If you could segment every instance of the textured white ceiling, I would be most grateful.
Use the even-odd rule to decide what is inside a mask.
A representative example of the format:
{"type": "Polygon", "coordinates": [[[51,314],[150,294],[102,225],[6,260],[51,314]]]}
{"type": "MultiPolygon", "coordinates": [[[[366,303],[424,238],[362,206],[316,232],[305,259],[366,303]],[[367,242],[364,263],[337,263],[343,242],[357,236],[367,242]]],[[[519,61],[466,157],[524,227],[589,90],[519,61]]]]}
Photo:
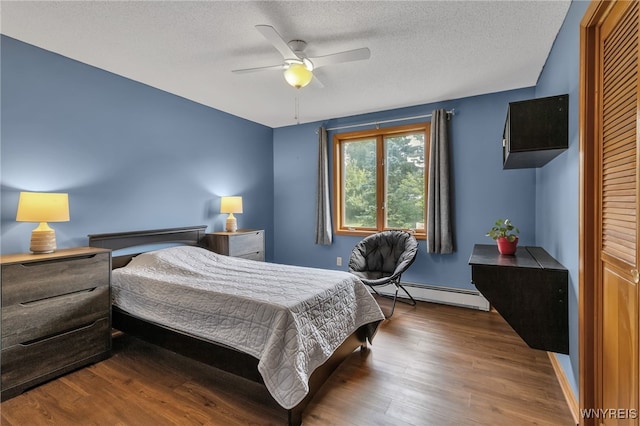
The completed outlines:
{"type": "Polygon", "coordinates": [[[570,4],[570,0],[524,1],[112,1],[3,1],[0,5],[1,23],[0,30],[3,34],[206,105],[274,128],[304,122],[310,122],[531,86],[535,85],[570,4]],[[306,52],[310,57],[363,47],[371,49],[371,59],[319,68],[315,74],[325,87],[310,86],[297,90],[287,85],[280,71],[240,74],[231,73],[233,69],[273,65],[283,62],[280,53],[253,27],[258,24],[273,25],[285,40],[302,39],[308,42],[306,52]],[[296,96],[299,107],[296,119],[296,96]]]}

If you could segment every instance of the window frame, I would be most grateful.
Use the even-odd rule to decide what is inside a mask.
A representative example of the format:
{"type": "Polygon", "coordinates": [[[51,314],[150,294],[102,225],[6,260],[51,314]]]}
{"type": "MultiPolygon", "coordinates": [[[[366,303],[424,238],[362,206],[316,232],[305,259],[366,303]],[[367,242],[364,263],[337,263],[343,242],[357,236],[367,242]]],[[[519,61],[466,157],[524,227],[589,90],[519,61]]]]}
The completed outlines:
{"type": "Polygon", "coordinates": [[[333,135],[333,197],[335,228],[334,233],[338,235],[357,236],[364,237],[384,230],[400,228],[385,228],[384,204],[386,191],[385,184],[385,166],[384,162],[385,152],[384,141],[385,137],[411,133],[423,132],[425,144],[424,194],[425,198],[424,217],[425,229],[403,229],[413,233],[417,239],[426,239],[426,222],[427,208],[430,142],[430,122],[421,122],[413,124],[383,128],[379,128],[343,133],[333,135]],[[359,140],[360,139],[376,139],[376,195],[378,202],[376,208],[376,228],[354,228],[345,226],[343,222],[343,193],[343,176],[342,144],[359,140]]]}

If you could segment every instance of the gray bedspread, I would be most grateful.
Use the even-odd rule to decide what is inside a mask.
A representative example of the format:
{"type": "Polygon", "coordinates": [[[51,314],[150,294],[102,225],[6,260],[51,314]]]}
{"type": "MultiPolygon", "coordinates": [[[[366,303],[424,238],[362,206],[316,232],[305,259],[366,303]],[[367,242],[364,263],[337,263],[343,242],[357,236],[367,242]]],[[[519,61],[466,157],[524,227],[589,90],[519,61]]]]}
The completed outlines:
{"type": "Polygon", "coordinates": [[[362,325],[383,320],[384,316],[378,305],[362,282],[355,276],[346,272],[260,262],[224,256],[196,247],[180,246],[137,255],[126,267],[114,270],[112,277],[112,294],[114,306],[140,318],[224,344],[254,356],[259,360],[258,368],[267,388],[278,403],[288,409],[298,404],[308,392],[308,379],[312,372],[329,358],[336,348],[352,333],[362,325]]]}

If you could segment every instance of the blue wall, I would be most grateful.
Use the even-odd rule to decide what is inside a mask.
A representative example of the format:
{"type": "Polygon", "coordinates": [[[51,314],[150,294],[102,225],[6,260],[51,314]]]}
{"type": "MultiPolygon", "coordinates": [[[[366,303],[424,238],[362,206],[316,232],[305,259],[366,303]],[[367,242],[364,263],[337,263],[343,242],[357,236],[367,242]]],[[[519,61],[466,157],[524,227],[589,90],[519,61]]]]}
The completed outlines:
{"type": "Polygon", "coordinates": [[[272,253],[273,219],[273,172],[272,129],[216,110],[12,39],[1,36],[1,102],[2,106],[1,139],[1,219],[2,253],[28,252],[31,231],[36,224],[14,222],[19,191],[69,192],[71,222],[50,224],[56,229],[58,248],[87,245],[86,234],[206,224],[210,230],[223,230],[225,215],[219,215],[219,197],[223,195],[243,195],[245,213],[237,215],[239,226],[266,229],[268,253],[272,253]]]}
{"type": "Polygon", "coordinates": [[[87,244],[86,234],[128,230],[204,224],[211,230],[222,230],[225,216],[218,213],[220,195],[243,195],[246,213],[238,216],[239,226],[266,229],[268,261],[335,269],[338,255],[346,262],[357,237],[335,236],[333,246],[314,245],[315,197],[317,157],[317,126],[333,127],[426,114],[437,108],[456,109],[451,122],[456,248],[454,255],[428,255],[425,243],[421,242],[417,260],[404,278],[412,283],[472,289],[467,261],[474,243],[492,243],[484,234],[498,217],[509,217],[521,229],[521,244],[541,245],[569,269],[571,280],[570,316],[571,355],[558,357],[577,394],[578,356],[578,136],[579,22],[589,2],[573,2],[536,87],[523,89],[301,125],[271,129],[2,36],[1,137],[0,156],[2,253],[27,252],[30,233],[34,225],[14,222],[19,191],[65,191],[70,195],[71,222],[54,224],[60,248],[87,244]],[[502,170],[501,162],[501,140],[508,102],[569,92],[570,96],[570,149],[541,169],[502,170]]]}
{"type": "Polygon", "coordinates": [[[579,256],[579,145],[578,118],[579,96],[579,53],[580,43],[579,24],[590,2],[573,1],[562,28],[557,37],[536,87],[536,97],[541,97],[565,93],[569,93],[569,150],[536,172],[536,243],[543,247],[569,270],[570,276],[569,312],[570,328],[570,356],[558,355],[559,360],[572,385],[576,397],[579,370],[578,321],[578,295],[579,283],[578,278],[579,256]]]}
{"type": "MultiPolygon", "coordinates": [[[[315,203],[318,139],[315,131],[322,123],[328,128],[428,114],[435,108],[456,109],[450,123],[452,147],[454,198],[454,222],[457,251],[451,255],[427,254],[425,241],[420,242],[418,256],[414,264],[403,276],[406,281],[421,284],[470,289],[475,289],[470,283],[470,269],[468,262],[474,243],[494,244],[485,234],[499,217],[509,217],[520,229],[521,243],[532,245],[535,241],[535,169],[502,170],[502,136],[508,103],[534,97],[534,88],[529,88],[376,113],[333,120],[325,122],[274,129],[275,234],[274,253],[276,262],[333,269],[345,269],[351,250],[360,237],[335,236],[332,246],[320,246],[314,244],[315,203]],[[337,256],[343,257],[343,267],[336,266],[337,256]]],[[[411,121],[404,121],[398,124],[406,124],[411,121]]],[[[328,135],[331,142],[333,132],[328,135]]],[[[330,157],[334,154],[331,146],[330,157]]]]}
{"type": "Polygon", "coordinates": [[[569,321],[570,329],[570,356],[558,354],[558,358],[577,398],[578,395],[578,227],[579,169],[578,133],[579,63],[579,24],[590,2],[573,1],[536,87],[364,115],[331,120],[327,122],[274,129],[275,223],[275,259],[279,262],[335,269],[346,269],[335,265],[337,256],[347,259],[358,237],[335,236],[332,247],[314,245],[315,195],[317,152],[317,138],[315,131],[318,126],[332,127],[427,114],[435,108],[456,109],[451,122],[456,243],[458,250],[452,255],[427,254],[425,242],[421,243],[416,263],[404,276],[406,281],[421,284],[473,289],[467,263],[473,244],[492,242],[483,235],[497,217],[509,217],[521,230],[521,243],[541,246],[568,268],[570,275],[569,321]],[[500,144],[508,102],[563,93],[570,94],[569,129],[570,146],[567,151],[540,169],[502,170],[500,144]]]}

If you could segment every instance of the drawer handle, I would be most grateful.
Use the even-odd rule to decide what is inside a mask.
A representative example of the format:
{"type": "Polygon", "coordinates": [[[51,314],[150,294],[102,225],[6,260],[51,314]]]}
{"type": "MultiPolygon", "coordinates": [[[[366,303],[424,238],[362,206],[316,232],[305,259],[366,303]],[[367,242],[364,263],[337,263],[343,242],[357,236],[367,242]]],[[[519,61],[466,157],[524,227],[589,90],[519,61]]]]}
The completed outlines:
{"type": "Polygon", "coordinates": [[[35,339],[19,343],[20,346],[28,346],[42,342],[50,339],[59,337],[63,335],[94,327],[100,319],[90,323],[79,326],[49,335],[35,339]]]}
{"type": "Polygon", "coordinates": [[[24,302],[19,303],[19,305],[24,307],[28,307],[40,304],[40,303],[47,302],[54,299],[66,297],[82,293],[89,293],[95,291],[97,287],[93,287],[93,288],[76,291],[58,295],[50,297],[24,302]]]}

